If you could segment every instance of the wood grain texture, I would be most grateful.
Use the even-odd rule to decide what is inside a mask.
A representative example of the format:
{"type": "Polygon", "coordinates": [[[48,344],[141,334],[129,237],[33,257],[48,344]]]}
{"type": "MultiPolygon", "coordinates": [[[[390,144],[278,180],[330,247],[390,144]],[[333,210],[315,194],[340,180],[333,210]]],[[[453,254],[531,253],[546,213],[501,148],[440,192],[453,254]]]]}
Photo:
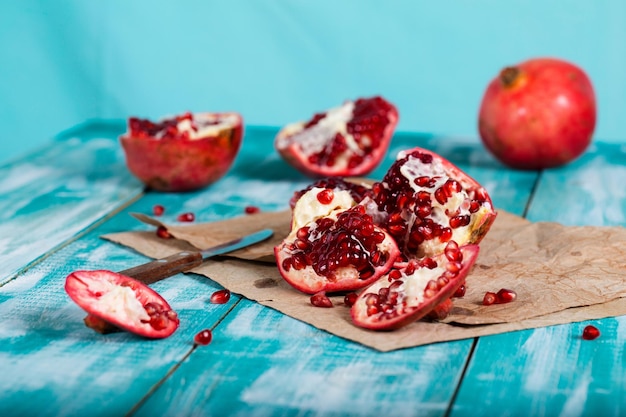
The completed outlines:
{"type": "Polygon", "coordinates": [[[113,212],[141,194],[143,188],[127,171],[114,134],[117,130],[114,126],[85,126],[69,132],[47,146],[11,163],[0,166],[0,249],[0,285],[8,281],[23,267],[34,260],[48,253],[93,223],[113,212]]]}
{"type": "MultiPolygon", "coordinates": [[[[626,358],[624,354],[626,321],[623,316],[586,322],[563,325],[480,338],[452,410],[451,416],[498,414],[504,416],[576,416],[623,415],[626,409],[626,378],[623,370],[626,365],[626,358]],[[593,341],[581,340],[583,329],[588,324],[594,324],[601,332],[600,338],[593,341]]],[[[622,185],[626,175],[626,150],[624,146],[595,143],[581,159],[565,167],[543,171],[528,212],[528,219],[535,221],[553,221],[571,225],[593,225],[626,226],[626,188],[622,185]]]]}

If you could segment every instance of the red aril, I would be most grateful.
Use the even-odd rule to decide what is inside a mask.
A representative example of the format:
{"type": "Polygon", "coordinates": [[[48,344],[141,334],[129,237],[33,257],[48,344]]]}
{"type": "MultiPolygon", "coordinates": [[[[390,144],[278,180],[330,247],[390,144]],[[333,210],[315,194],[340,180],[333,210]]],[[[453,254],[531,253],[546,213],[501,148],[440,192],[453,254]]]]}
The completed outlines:
{"type": "Polygon", "coordinates": [[[153,206],[153,214],[156,216],[160,216],[164,214],[165,210],[165,208],[161,205],[158,204],[153,206]]]}
{"type": "Polygon", "coordinates": [[[210,329],[204,329],[196,334],[194,337],[194,343],[198,345],[208,345],[212,340],[212,333],[210,329]]]}
{"type": "Polygon", "coordinates": [[[177,219],[180,222],[191,222],[195,221],[195,214],[191,212],[185,212],[187,213],[183,213],[178,216],[177,219]]]}
{"type": "Polygon", "coordinates": [[[354,101],[347,101],[339,107],[315,114],[310,120],[290,124],[281,129],[275,140],[275,148],[286,161],[305,174],[314,177],[356,176],[368,174],[379,165],[386,153],[398,120],[398,112],[395,106],[380,96],[368,98],[360,98],[354,101]]]}
{"type": "Polygon", "coordinates": [[[93,271],[75,271],[66,277],[65,289],[70,298],[88,313],[88,317],[85,321],[86,325],[94,324],[94,330],[99,331],[103,321],[121,329],[149,338],[162,338],[170,336],[178,327],[179,321],[177,315],[160,295],[144,284],[130,277],[106,270],[97,270],[93,271]]]}
{"type": "Polygon", "coordinates": [[[230,298],[231,292],[227,289],[223,289],[221,290],[216,291],[211,295],[210,299],[211,303],[216,304],[224,304],[228,302],[230,298]]]}
{"type": "Polygon", "coordinates": [[[156,235],[160,238],[164,239],[168,239],[172,238],[172,236],[169,232],[165,226],[159,225],[156,230],[156,235]]]}
{"type": "Polygon", "coordinates": [[[237,113],[187,113],[153,122],[149,120],[132,117],[128,119],[128,131],[119,138],[126,155],[126,161],[130,171],[151,189],[168,192],[189,191],[205,187],[221,178],[230,168],[239,150],[243,135],[243,118],[237,113]]]}
{"type": "Polygon", "coordinates": [[[596,327],[591,325],[587,325],[583,330],[582,338],[585,340],[593,340],[599,337],[600,336],[600,332],[596,327]]]}
{"type": "Polygon", "coordinates": [[[480,108],[478,120],[480,137],[489,151],[499,160],[510,167],[522,169],[540,169],[554,167],[568,163],[582,154],[591,142],[596,122],[596,108],[595,95],[590,79],[582,69],[571,63],[556,58],[538,58],[505,68],[489,84],[484,94],[480,108]]]}
{"type": "Polygon", "coordinates": [[[429,262],[412,261],[402,264],[396,264],[391,271],[363,290],[351,309],[352,320],[357,326],[377,330],[390,330],[404,326],[426,316],[442,304],[440,311],[435,313],[435,319],[439,312],[447,313],[451,307],[450,298],[464,281],[478,254],[479,249],[478,245],[466,245],[460,247],[450,242],[450,252],[455,252],[458,260],[452,261],[443,253],[431,258],[429,262]],[[449,268],[450,263],[459,262],[458,268],[449,268]]]}

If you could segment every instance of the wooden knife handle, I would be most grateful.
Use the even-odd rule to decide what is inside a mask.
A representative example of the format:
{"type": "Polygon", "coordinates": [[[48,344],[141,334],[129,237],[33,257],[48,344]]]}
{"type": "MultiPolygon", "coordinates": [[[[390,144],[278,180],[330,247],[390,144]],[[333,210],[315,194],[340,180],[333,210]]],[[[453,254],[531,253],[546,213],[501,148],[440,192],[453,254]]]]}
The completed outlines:
{"type": "Polygon", "coordinates": [[[128,269],[119,272],[119,273],[136,279],[146,284],[151,284],[181,272],[187,271],[202,264],[203,259],[201,252],[181,252],[165,258],[159,259],[128,269]]]}

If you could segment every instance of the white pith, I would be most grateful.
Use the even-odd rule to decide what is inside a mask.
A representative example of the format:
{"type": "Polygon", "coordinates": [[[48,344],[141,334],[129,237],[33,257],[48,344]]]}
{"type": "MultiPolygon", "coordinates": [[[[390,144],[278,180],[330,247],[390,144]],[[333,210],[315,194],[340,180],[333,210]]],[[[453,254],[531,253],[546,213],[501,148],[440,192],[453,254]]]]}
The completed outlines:
{"type": "Polygon", "coordinates": [[[94,297],[91,302],[94,307],[100,312],[109,315],[113,316],[121,322],[130,323],[142,321],[149,321],[150,317],[141,303],[138,299],[134,290],[127,286],[121,286],[113,283],[107,280],[88,280],[88,289],[93,293],[101,293],[101,297],[94,297]]]}
{"type": "MultiPolygon", "coordinates": [[[[306,122],[300,122],[289,124],[283,128],[277,137],[276,144],[277,148],[281,149],[285,149],[292,145],[300,147],[301,151],[304,155],[312,155],[320,152],[333,141],[336,134],[340,133],[346,140],[347,149],[342,153],[337,155],[333,165],[336,167],[343,167],[347,166],[350,156],[357,154],[362,156],[364,152],[355,140],[353,135],[347,132],[347,123],[352,119],[354,107],[354,102],[348,101],[341,106],[328,110],[324,118],[310,128],[303,130],[306,122]]],[[[370,144],[371,139],[366,136],[361,136],[360,141],[365,147],[370,144]]]]}

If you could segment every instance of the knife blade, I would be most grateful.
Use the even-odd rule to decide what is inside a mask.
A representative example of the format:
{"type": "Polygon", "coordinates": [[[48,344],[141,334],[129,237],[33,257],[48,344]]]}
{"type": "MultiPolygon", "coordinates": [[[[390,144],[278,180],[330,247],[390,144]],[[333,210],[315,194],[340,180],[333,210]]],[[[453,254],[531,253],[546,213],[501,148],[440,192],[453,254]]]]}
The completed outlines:
{"type": "Polygon", "coordinates": [[[121,271],[119,273],[136,279],[146,284],[151,284],[181,272],[188,271],[202,264],[203,261],[214,256],[222,255],[263,241],[274,235],[272,229],[264,229],[259,231],[204,250],[192,251],[183,251],[167,257],[159,259],[121,271]]]}

